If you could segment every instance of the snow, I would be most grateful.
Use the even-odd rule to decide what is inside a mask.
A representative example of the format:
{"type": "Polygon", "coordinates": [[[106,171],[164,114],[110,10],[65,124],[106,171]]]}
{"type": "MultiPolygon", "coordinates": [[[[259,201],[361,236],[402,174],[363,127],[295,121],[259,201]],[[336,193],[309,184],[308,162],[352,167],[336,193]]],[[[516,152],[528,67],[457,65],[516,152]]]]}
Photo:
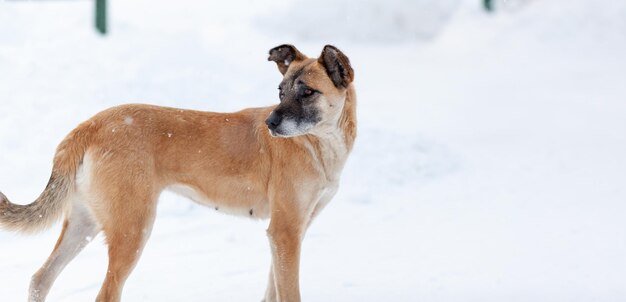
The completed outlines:
{"type": "MultiPolygon", "coordinates": [[[[92,2],[0,1],[0,190],[16,203],[34,201],[48,180],[55,145],[75,126],[102,109],[124,103],[141,102],[199,110],[230,111],[276,103],[280,73],[266,59],[269,48],[289,42],[311,57],[317,55],[326,43],[334,43],[349,56],[355,70],[358,99],[359,135],[337,195],[312,226],[302,248],[301,288],[304,301],[621,301],[626,299],[626,185],[626,84],[626,3],[618,1],[527,1],[489,16],[481,11],[477,1],[384,1],[335,1],[305,2],[236,0],[225,2],[131,0],[110,2],[111,36],[99,38],[92,28],[92,2]],[[407,22],[403,28],[393,24],[394,14],[407,22]]],[[[259,301],[264,293],[271,255],[265,233],[267,221],[233,218],[170,193],[163,194],[156,223],[141,260],[125,286],[125,301],[259,301]]],[[[0,290],[4,301],[25,301],[30,276],[44,263],[60,231],[60,225],[30,237],[0,231],[0,290]]],[[[95,299],[106,270],[106,251],[101,234],[59,275],[48,301],[87,301],[95,299]]]]}
{"type": "Polygon", "coordinates": [[[320,41],[334,39],[360,43],[415,41],[433,38],[441,31],[459,4],[460,0],[395,0],[391,1],[361,0],[351,1],[317,0],[313,6],[310,0],[294,0],[283,7],[257,18],[255,24],[272,34],[281,34],[286,35],[290,38],[313,39],[320,41]]]}

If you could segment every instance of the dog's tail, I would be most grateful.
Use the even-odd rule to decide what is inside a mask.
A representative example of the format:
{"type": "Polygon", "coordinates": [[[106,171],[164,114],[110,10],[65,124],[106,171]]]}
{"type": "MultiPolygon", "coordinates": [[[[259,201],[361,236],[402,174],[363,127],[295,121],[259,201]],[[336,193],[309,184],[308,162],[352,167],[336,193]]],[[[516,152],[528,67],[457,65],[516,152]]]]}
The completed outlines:
{"type": "Polygon", "coordinates": [[[44,230],[54,224],[70,206],[70,197],[75,190],[76,175],[90,141],[90,137],[93,132],[92,125],[83,124],[70,133],[59,145],[56,152],[50,179],[45,189],[35,201],[26,205],[20,205],[12,203],[0,191],[0,228],[23,233],[33,233],[44,230]]]}

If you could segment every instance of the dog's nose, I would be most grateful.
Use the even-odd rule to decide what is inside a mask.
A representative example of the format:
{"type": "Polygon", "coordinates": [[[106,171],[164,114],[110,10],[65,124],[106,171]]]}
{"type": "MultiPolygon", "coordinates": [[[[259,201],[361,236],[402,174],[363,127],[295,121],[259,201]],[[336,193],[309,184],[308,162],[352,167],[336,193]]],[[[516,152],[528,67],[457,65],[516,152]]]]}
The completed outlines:
{"type": "Polygon", "coordinates": [[[281,122],[283,118],[274,112],[272,112],[265,122],[266,124],[270,130],[275,130],[281,122]]]}

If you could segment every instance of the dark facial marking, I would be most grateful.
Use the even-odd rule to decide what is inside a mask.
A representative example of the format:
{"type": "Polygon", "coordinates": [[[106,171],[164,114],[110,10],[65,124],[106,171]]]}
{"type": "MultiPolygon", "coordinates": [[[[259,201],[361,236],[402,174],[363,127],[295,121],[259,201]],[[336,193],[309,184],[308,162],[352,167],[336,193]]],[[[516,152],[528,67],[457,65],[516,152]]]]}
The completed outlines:
{"type": "Polygon", "coordinates": [[[287,120],[291,122],[295,122],[298,126],[305,124],[309,125],[318,123],[321,119],[319,115],[319,111],[315,105],[316,96],[322,93],[311,87],[305,83],[303,76],[307,71],[309,65],[315,63],[314,61],[304,66],[298,66],[298,69],[292,70],[288,73],[278,87],[280,103],[265,122],[271,130],[279,132],[281,123],[287,120]]]}
{"type": "Polygon", "coordinates": [[[296,84],[297,96],[300,101],[301,101],[310,97],[314,95],[315,94],[320,93],[319,91],[312,88],[306,85],[302,80],[298,80],[296,84]]]}

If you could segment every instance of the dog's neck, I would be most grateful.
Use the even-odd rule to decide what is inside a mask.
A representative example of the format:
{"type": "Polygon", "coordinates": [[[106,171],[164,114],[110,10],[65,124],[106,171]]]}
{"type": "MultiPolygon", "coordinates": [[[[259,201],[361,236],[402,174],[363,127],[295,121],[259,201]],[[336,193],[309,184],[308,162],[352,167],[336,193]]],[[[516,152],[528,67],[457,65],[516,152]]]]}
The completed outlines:
{"type": "Polygon", "coordinates": [[[356,93],[353,84],[350,84],[346,92],[346,97],[343,110],[341,115],[339,119],[339,126],[343,131],[345,139],[346,146],[349,152],[351,151],[356,137],[356,128],[357,124],[356,113],[356,93]]]}
{"type": "Polygon", "coordinates": [[[301,138],[307,141],[306,146],[310,155],[316,158],[322,165],[323,171],[328,181],[335,181],[337,180],[350,152],[351,152],[356,136],[356,95],[352,84],[347,89],[343,110],[337,122],[335,131],[327,132],[320,135],[306,135],[301,138]]]}
{"type": "Polygon", "coordinates": [[[335,141],[340,137],[341,145],[345,145],[348,152],[351,151],[356,135],[356,96],[353,85],[352,84],[346,89],[342,109],[335,117],[324,122],[315,128],[305,136],[314,139],[324,141],[328,140],[335,141]]]}

